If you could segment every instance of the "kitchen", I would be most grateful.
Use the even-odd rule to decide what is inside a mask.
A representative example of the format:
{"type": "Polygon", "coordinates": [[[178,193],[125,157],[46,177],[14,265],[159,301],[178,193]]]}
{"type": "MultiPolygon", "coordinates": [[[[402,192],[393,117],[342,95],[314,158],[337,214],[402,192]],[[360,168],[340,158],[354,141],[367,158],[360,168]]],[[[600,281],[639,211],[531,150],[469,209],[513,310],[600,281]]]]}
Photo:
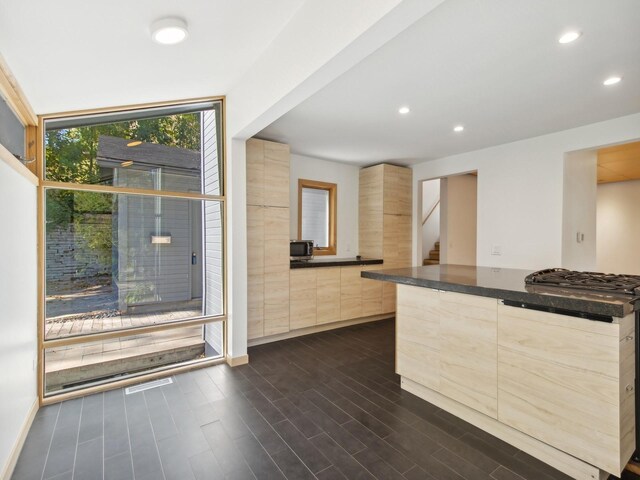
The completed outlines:
{"type": "MultiPolygon", "coordinates": [[[[419,190],[421,180],[472,172],[478,173],[477,265],[506,272],[511,268],[532,271],[560,265],[581,271],[592,267],[580,261],[589,242],[564,244],[563,238],[575,238],[575,233],[592,231],[580,220],[565,233],[566,219],[574,216],[565,205],[566,198],[580,199],[582,186],[573,183],[567,155],[585,150],[624,143],[640,139],[640,117],[635,90],[637,83],[637,9],[628,1],[618,10],[593,3],[585,7],[574,4],[571,12],[553,10],[552,5],[504,4],[489,12],[470,2],[447,2],[426,17],[408,15],[417,26],[397,36],[395,47],[386,45],[345,76],[335,73],[336,85],[307,82],[308,104],[297,97],[300,108],[292,108],[291,98],[283,94],[243,96],[234,91],[229,92],[229,273],[229,364],[242,364],[255,352],[255,365],[269,365],[259,343],[346,325],[389,315],[384,307],[386,284],[370,277],[380,264],[291,269],[286,249],[297,234],[297,187],[299,178],[337,184],[337,258],[369,257],[360,246],[372,237],[360,234],[360,169],[385,162],[411,170],[410,185],[401,193],[410,195],[409,213],[393,213],[403,220],[402,258],[408,258],[408,265],[421,265],[419,190]],[[277,188],[276,200],[250,200],[250,154],[244,140],[253,135],[291,147],[289,174],[269,168],[264,185],[277,188]],[[275,287],[266,299],[251,293],[265,273],[273,274],[275,287]],[[576,22],[584,35],[573,44],[558,45],[557,37],[576,22]],[[250,215],[252,207],[271,208],[269,221],[263,222],[250,215]],[[277,245],[274,252],[263,249],[267,242],[253,242],[251,233],[262,228],[261,236],[277,245]],[[315,283],[290,281],[304,270],[315,270],[315,283]],[[416,51],[427,59],[422,67],[412,64],[408,52],[416,51]],[[623,77],[618,85],[602,86],[602,82],[615,73],[623,77]],[[238,100],[253,101],[251,112],[238,112],[238,100]],[[261,309],[269,321],[258,326],[253,315],[261,309]],[[334,310],[321,317],[319,306],[332,306],[334,310]],[[291,319],[302,319],[302,324],[291,331],[291,319]],[[502,66],[509,66],[510,76],[504,82],[502,66]],[[272,99],[273,112],[260,102],[272,99]],[[306,144],[298,126],[312,138],[306,144]],[[382,80],[378,85],[368,86],[371,79],[382,80]],[[315,308],[304,301],[314,296],[315,308]],[[446,27],[456,25],[456,36],[446,27]],[[331,281],[331,291],[320,290],[331,281]],[[374,304],[373,313],[364,310],[374,304]]],[[[274,68],[276,77],[257,75],[254,68],[247,75],[267,85],[288,85],[287,76],[305,69],[274,68]]],[[[619,465],[602,464],[607,472],[619,467],[629,449],[621,447],[619,465]]],[[[382,253],[372,255],[389,267],[384,257],[385,230],[382,224],[382,253]]],[[[579,470],[587,478],[593,478],[593,469],[579,470]]],[[[135,103],[129,97],[113,104],[135,103]]],[[[310,57],[315,48],[305,48],[305,57],[310,57]]],[[[275,56],[293,64],[288,55],[275,56]]],[[[30,358],[15,364],[32,364],[30,358]]],[[[12,422],[10,436],[18,430],[12,422]]],[[[14,416],[21,422],[23,410],[14,416]]]]}

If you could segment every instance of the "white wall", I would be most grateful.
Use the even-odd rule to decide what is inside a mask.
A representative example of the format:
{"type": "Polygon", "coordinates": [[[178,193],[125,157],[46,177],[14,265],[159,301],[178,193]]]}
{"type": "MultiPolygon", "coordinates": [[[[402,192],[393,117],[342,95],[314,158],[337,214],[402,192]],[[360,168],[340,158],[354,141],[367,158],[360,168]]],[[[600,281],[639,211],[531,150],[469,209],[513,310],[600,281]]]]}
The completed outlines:
{"type": "Polygon", "coordinates": [[[566,268],[577,270],[592,271],[596,268],[596,225],[597,181],[597,150],[592,150],[568,153],[565,157],[563,204],[562,265],[566,268]]]}
{"type": "Polygon", "coordinates": [[[615,119],[542,136],[426,162],[414,165],[414,227],[413,251],[414,261],[418,264],[420,253],[417,249],[418,219],[421,206],[418,202],[418,190],[422,180],[478,170],[478,196],[477,265],[534,269],[562,266],[562,254],[564,167],[565,153],[585,149],[637,140],[640,136],[640,113],[615,119]],[[491,255],[492,245],[502,246],[502,256],[491,255]]]}
{"type": "Polygon", "coordinates": [[[440,198],[440,180],[436,179],[434,180],[426,181],[422,183],[422,210],[420,220],[422,222],[427,214],[433,209],[430,217],[422,226],[422,233],[421,237],[422,245],[422,259],[428,258],[430,250],[434,248],[434,243],[440,239],[440,204],[433,208],[436,204],[440,198]]]}
{"type": "Polygon", "coordinates": [[[440,220],[441,256],[441,263],[446,264],[469,265],[476,265],[477,217],[477,177],[473,175],[459,175],[447,177],[441,180],[441,215],[440,220]]]}
{"type": "Polygon", "coordinates": [[[326,0],[322,2],[305,2],[276,39],[268,45],[261,57],[226,96],[227,197],[228,201],[227,219],[228,329],[228,354],[239,358],[247,353],[247,318],[246,151],[244,142],[319,90],[442,3],[444,0],[403,1],[399,0],[362,0],[345,2],[341,0],[326,0]]]}
{"type": "Polygon", "coordinates": [[[300,155],[292,154],[290,166],[290,239],[297,238],[298,227],[297,223],[298,215],[298,179],[305,179],[333,183],[337,184],[337,253],[336,258],[355,257],[358,253],[358,211],[359,167],[300,155]]]}
{"type": "Polygon", "coordinates": [[[0,240],[1,265],[0,270],[0,365],[2,369],[0,375],[0,449],[0,476],[5,466],[30,410],[37,399],[37,375],[34,365],[37,354],[37,242],[36,187],[7,165],[4,161],[0,159],[0,207],[0,225],[3,225],[0,240]]]}
{"type": "Polygon", "coordinates": [[[611,273],[640,275],[640,250],[637,242],[640,237],[640,180],[602,184],[597,186],[597,271],[611,273]]]}

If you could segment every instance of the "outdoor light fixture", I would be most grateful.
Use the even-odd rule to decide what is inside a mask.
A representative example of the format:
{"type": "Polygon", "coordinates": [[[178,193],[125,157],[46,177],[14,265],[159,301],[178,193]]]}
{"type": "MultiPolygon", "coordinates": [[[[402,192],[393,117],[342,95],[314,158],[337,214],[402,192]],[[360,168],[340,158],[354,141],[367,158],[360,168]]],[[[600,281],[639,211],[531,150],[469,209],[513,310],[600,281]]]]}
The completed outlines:
{"type": "Polygon", "coordinates": [[[120,167],[130,167],[134,162],[131,160],[127,161],[125,161],[120,164],[120,167]]]}
{"type": "Polygon", "coordinates": [[[134,141],[128,142],[126,146],[129,147],[135,147],[140,145],[144,142],[138,140],[134,141]]]}
{"type": "Polygon", "coordinates": [[[177,44],[185,40],[188,34],[187,23],[183,19],[172,17],[167,18],[163,18],[156,21],[151,25],[151,35],[153,40],[158,43],[165,45],[172,45],[177,44]]]}
{"type": "Polygon", "coordinates": [[[172,242],[172,236],[170,235],[151,235],[151,243],[154,244],[171,244],[172,242]]]}

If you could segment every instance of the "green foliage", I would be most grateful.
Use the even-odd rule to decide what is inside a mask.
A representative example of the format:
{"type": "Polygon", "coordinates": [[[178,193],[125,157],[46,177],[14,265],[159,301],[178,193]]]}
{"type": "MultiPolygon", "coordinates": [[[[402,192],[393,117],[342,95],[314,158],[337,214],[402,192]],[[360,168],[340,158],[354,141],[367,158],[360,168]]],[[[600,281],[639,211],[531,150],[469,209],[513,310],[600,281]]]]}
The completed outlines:
{"type": "MultiPolygon", "coordinates": [[[[200,113],[191,113],[84,127],[80,127],[47,131],[45,137],[46,178],[53,181],[86,184],[110,184],[110,174],[101,171],[97,162],[98,140],[101,135],[115,136],[121,138],[184,148],[198,151],[200,147],[200,113]]],[[[107,195],[91,193],[80,195],[67,191],[50,191],[47,197],[47,224],[51,226],[71,223],[79,215],[86,213],[109,213],[112,203],[107,195]]]]}
{"type": "MultiPolygon", "coordinates": [[[[46,180],[70,183],[89,184],[111,184],[112,173],[100,169],[97,160],[99,137],[105,135],[127,139],[178,147],[198,151],[200,147],[200,113],[191,113],[84,127],[80,127],[47,131],[45,135],[46,180]]],[[[90,247],[99,253],[101,261],[109,262],[112,254],[112,233],[110,224],[100,224],[92,221],[97,214],[111,214],[114,207],[114,196],[110,194],[87,192],[75,192],[67,190],[48,190],[46,197],[46,216],[48,229],[58,226],[75,225],[75,230],[90,247]]]]}

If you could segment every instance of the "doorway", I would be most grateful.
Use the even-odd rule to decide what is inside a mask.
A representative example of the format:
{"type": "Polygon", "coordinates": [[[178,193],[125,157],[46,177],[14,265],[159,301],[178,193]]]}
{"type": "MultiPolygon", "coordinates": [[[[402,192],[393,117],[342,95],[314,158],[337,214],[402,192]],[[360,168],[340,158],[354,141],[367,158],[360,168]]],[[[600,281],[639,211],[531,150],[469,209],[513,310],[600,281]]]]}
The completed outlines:
{"type": "Polygon", "coordinates": [[[454,175],[423,181],[421,186],[422,192],[422,221],[420,233],[423,265],[445,264],[476,265],[477,235],[477,171],[463,174],[454,175]]]}

